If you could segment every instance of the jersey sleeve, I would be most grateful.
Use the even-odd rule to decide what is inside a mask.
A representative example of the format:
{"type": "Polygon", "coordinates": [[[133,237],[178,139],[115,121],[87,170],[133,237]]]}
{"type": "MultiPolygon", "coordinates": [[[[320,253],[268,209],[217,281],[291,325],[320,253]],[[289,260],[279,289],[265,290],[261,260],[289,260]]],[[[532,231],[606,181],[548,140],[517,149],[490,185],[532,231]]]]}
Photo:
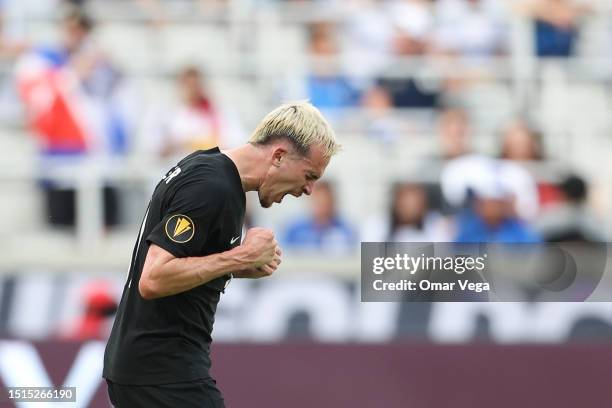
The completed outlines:
{"type": "Polygon", "coordinates": [[[171,253],[176,257],[201,256],[203,248],[214,233],[220,218],[223,202],[223,192],[215,183],[195,182],[180,187],[172,198],[162,219],[153,229],[147,237],[147,242],[156,244],[171,253]]]}

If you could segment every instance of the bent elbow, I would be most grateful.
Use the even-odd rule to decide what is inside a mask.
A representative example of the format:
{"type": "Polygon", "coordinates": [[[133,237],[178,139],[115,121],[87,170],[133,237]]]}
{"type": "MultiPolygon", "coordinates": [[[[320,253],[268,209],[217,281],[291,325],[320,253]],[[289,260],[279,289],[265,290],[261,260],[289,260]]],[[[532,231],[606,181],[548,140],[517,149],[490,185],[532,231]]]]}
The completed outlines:
{"type": "Polygon", "coordinates": [[[156,289],[154,284],[149,279],[141,278],[139,282],[139,292],[142,298],[146,300],[152,300],[161,297],[160,293],[156,289]]]}

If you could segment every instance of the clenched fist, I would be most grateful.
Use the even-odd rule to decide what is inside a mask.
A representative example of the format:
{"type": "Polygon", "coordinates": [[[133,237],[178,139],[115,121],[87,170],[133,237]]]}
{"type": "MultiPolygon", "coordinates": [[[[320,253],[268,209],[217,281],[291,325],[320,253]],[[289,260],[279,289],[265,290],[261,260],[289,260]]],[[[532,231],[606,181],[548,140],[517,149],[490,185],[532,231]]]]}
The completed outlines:
{"type": "Polygon", "coordinates": [[[248,230],[242,245],[247,254],[247,260],[251,265],[252,267],[259,268],[272,262],[276,256],[276,251],[278,244],[275,238],[272,230],[264,228],[257,227],[248,230]]]}
{"type": "Polygon", "coordinates": [[[236,273],[235,277],[254,278],[264,277],[272,275],[281,263],[281,258],[282,252],[274,236],[274,233],[269,229],[256,227],[248,230],[241,246],[246,252],[247,263],[252,266],[236,273]]]}

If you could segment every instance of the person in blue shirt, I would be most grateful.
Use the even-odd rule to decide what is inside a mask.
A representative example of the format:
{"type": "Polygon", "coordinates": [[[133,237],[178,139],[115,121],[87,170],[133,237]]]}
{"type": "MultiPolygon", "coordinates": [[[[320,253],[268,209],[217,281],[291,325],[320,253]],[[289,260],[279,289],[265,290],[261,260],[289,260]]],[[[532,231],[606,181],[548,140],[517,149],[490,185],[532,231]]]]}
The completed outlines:
{"type": "Polygon", "coordinates": [[[309,73],[306,78],[306,90],[308,98],[313,105],[325,110],[352,107],[357,105],[360,97],[358,91],[343,73],[335,60],[340,55],[335,35],[335,26],[328,23],[318,23],[309,27],[309,49],[312,60],[309,73]]]}
{"type": "Polygon", "coordinates": [[[311,198],[311,214],[296,221],[287,226],[282,236],[283,247],[288,250],[301,251],[315,251],[330,254],[343,254],[355,250],[357,245],[357,237],[354,230],[345,219],[338,214],[335,199],[333,186],[329,182],[321,181],[314,188],[311,198]]]}
{"type": "MultiPolygon", "coordinates": [[[[102,165],[127,154],[129,148],[130,114],[122,89],[123,79],[121,72],[95,43],[94,22],[82,9],[69,9],[60,22],[59,29],[61,40],[56,44],[34,46],[17,62],[16,73],[22,98],[28,114],[28,120],[38,139],[40,183],[46,207],[44,217],[51,227],[74,230],[77,220],[77,193],[75,180],[61,180],[51,176],[59,171],[73,172],[73,167],[82,160],[94,158],[102,165]],[[50,101],[41,105],[35,89],[46,89],[50,96],[50,101]]],[[[120,189],[111,182],[104,181],[103,191],[104,225],[111,228],[121,222],[120,189]]]]}
{"type": "Polygon", "coordinates": [[[531,6],[534,17],[534,44],[537,57],[570,57],[574,55],[580,32],[581,18],[590,12],[591,8],[583,2],[575,2],[567,0],[537,0],[532,2],[531,6]]]}
{"type": "Polygon", "coordinates": [[[536,243],[541,242],[541,238],[532,227],[522,220],[515,214],[513,198],[510,192],[500,185],[475,188],[470,202],[458,217],[457,223],[458,231],[455,241],[461,243],[475,242],[488,243],[536,243]]]}

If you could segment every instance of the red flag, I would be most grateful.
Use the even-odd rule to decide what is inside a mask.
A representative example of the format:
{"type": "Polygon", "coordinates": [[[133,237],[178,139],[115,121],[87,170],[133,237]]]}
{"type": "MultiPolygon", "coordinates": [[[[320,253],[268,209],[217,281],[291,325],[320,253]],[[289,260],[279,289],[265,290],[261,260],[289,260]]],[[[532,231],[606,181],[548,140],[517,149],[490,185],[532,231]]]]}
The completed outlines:
{"type": "Polygon", "coordinates": [[[23,58],[18,65],[17,70],[18,89],[26,109],[29,125],[37,136],[45,149],[52,151],[60,151],[81,152],[87,150],[88,135],[78,111],[78,92],[75,92],[77,84],[68,69],[54,66],[41,55],[32,54],[23,58]]]}

